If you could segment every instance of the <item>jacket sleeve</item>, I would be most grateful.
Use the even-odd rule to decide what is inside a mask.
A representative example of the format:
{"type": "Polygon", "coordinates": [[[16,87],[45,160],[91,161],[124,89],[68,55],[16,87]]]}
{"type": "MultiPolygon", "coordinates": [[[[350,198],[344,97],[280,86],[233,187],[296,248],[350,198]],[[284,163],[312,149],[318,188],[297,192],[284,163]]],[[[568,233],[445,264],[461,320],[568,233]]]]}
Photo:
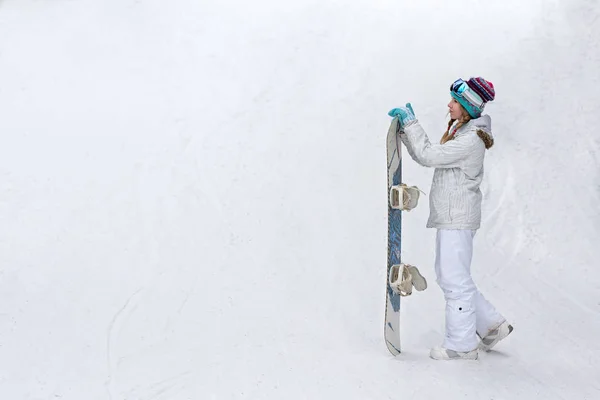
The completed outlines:
{"type": "Polygon", "coordinates": [[[474,149],[474,144],[471,135],[462,135],[443,144],[432,144],[421,125],[416,122],[404,128],[406,140],[410,145],[406,145],[407,149],[411,148],[414,154],[413,158],[416,158],[420,164],[427,167],[440,168],[454,168],[461,167],[463,162],[474,149]]]}
{"type": "Polygon", "coordinates": [[[408,139],[406,133],[405,135],[402,131],[399,135],[402,142],[405,146],[408,152],[412,159],[420,165],[424,166],[421,161],[417,158],[415,154],[411,143],[408,139]]]}

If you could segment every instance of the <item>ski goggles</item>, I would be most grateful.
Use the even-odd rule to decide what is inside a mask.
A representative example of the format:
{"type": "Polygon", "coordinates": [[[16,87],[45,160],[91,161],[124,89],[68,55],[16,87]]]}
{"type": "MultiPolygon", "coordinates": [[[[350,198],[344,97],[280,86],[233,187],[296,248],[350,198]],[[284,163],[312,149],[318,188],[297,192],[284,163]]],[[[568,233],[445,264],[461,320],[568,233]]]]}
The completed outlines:
{"type": "Polygon", "coordinates": [[[459,78],[450,86],[450,91],[456,95],[462,98],[475,107],[482,109],[484,107],[485,103],[481,97],[468,86],[467,82],[459,78]]]}

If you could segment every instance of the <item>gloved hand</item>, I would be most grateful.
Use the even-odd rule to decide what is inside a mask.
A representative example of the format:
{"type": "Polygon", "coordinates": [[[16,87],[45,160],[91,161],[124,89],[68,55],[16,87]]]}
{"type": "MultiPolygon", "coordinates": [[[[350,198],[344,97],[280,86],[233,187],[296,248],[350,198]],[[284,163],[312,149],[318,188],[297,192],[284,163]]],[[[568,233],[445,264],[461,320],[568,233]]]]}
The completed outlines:
{"type": "Polygon", "coordinates": [[[398,117],[401,127],[405,126],[411,122],[415,121],[416,119],[414,112],[410,103],[406,103],[406,107],[395,108],[389,111],[388,115],[392,117],[398,117]]]}

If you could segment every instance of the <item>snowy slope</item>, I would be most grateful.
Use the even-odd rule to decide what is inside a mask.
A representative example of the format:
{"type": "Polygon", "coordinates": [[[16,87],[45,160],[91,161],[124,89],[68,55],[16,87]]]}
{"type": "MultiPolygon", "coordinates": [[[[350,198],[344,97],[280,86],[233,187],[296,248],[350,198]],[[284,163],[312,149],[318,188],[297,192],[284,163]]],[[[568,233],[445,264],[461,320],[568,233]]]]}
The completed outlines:
{"type": "MultiPolygon", "coordinates": [[[[598,235],[600,231],[600,140],[595,128],[600,125],[600,4],[593,0],[504,2],[308,1],[283,2],[116,0],[45,1],[7,0],[0,1],[0,362],[0,399],[138,400],[231,399],[590,399],[600,398],[600,284],[598,235]],[[391,358],[382,340],[386,249],[385,144],[389,109],[409,101],[432,138],[440,138],[445,126],[449,84],[459,76],[483,75],[497,86],[497,101],[490,105],[496,141],[486,160],[484,224],[477,236],[473,270],[480,288],[515,325],[515,333],[494,352],[468,363],[441,363],[428,359],[428,348],[440,343],[443,333],[444,300],[432,274],[434,231],[426,229],[427,201],[404,218],[404,260],[420,266],[431,287],[403,302],[403,355],[391,358]]],[[[428,192],[432,172],[406,160],[404,178],[428,192]]]]}

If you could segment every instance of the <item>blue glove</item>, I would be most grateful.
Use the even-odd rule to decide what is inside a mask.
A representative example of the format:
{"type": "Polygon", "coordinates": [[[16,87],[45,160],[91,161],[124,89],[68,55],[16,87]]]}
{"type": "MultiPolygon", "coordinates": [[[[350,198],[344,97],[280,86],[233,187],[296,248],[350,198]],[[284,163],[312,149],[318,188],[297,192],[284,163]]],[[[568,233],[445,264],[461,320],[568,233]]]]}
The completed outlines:
{"type": "Polygon", "coordinates": [[[395,108],[389,111],[388,115],[392,117],[398,117],[401,127],[405,126],[411,122],[415,121],[416,119],[414,112],[410,103],[406,103],[406,107],[395,108]]]}

